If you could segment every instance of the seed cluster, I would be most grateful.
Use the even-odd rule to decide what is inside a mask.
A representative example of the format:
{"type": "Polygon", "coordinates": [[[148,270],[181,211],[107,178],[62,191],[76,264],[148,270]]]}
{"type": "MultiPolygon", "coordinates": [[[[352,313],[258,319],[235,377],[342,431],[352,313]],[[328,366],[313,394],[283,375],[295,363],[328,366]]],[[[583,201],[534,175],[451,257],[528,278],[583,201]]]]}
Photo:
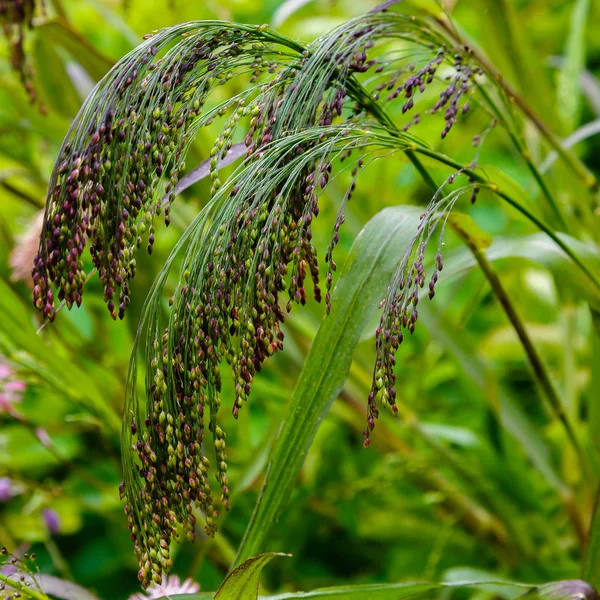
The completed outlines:
{"type": "Polygon", "coordinates": [[[404,339],[405,333],[413,335],[418,319],[418,305],[424,288],[430,301],[434,298],[440,273],[443,269],[442,240],[447,220],[457,201],[466,195],[474,202],[480,189],[468,175],[468,183],[447,194],[446,187],[452,185],[459,176],[465,176],[462,170],[449,176],[433,197],[421,216],[417,232],[408,246],[397,268],[386,297],[381,302],[382,312],[379,325],[376,330],[376,357],[371,390],[368,397],[367,418],[367,425],[363,432],[365,449],[370,446],[370,435],[375,426],[375,422],[379,415],[379,410],[376,399],[380,394],[382,405],[389,407],[394,415],[398,412],[396,401],[395,375],[396,354],[404,339]],[[425,266],[425,253],[436,230],[438,234],[437,247],[430,273],[426,275],[425,266]]]}
{"type": "Polygon", "coordinates": [[[81,304],[86,276],[83,255],[85,244],[89,241],[92,260],[104,289],[104,299],[113,318],[123,318],[129,299],[129,283],[136,271],[135,252],[145,243],[150,253],[154,242],[154,219],[164,210],[167,226],[174,187],[178,180],[190,138],[201,122],[199,118],[207,96],[214,87],[225,83],[236,69],[247,69],[247,60],[237,58],[262,49],[252,43],[250,35],[230,29],[220,29],[216,33],[190,35],[178,50],[157,56],[173,37],[168,29],[155,43],[148,43],[125,60],[85,105],[94,115],[84,112],[85,123],[77,123],[62,149],[50,188],[40,249],[34,263],[34,303],[47,319],[53,320],[57,309],[51,282],[58,288],[58,299],[69,307],[81,304]],[[168,195],[166,205],[163,201],[164,192],[168,195]]]}
{"type": "MultiPolygon", "coordinates": [[[[347,92],[337,79],[326,73],[319,88],[306,73],[330,66],[331,58],[315,62],[307,52],[294,64],[280,72],[273,81],[263,86],[262,95],[248,103],[238,100],[211,154],[212,193],[223,212],[213,215],[210,231],[203,239],[205,245],[187,261],[182,285],[172,299],[170,326],[154,337],[149,368],[152,374],[147,415],[131,421],[132,450],[140,479],[138,486],[125,481],[121,492],[127,499],[126,511],[140,566],[139,578],[145,587],[152,581],[158,582],[171,565],[169,546],[172,539],[178,539],[178,526],[182,526],[189,539],[195,538],[195,510],[200,509],[204,515],[206,534],[214,534],[219,509],[229,507],[225,433],[216,418],[220,407],[221,363],[228,362],[235,381],[235,395],[232,411],[235,418],[250,393],[253,380],[267,358],[282,348],[284,336],[281,325],[294,304],[307,303],[306,279],[310,276],[316,301],[321,299],[317,253],[312,243],[311,221],[319,214],[318,195],[327,186],[332,169],[327,128],[342,113],[347,92]],[[243,118],[250,118],[246,138],[248,164],[254,175],[223,189],[217,171],[218,161],[231,146],[235,130],[243,118]],[[288,125],[295,124],[290,107],[309,94],[314,111],[305,127],[322,128],[309,140],[304,132],[297,136],[302,143],[290,141],[288,125]],[[214,498],[208,478],[209,460],[204,450],[206,426],[211,434],[215,457],[215,474],[221,498],[214,498]],[[268,152],[281,139],[287,148],[284,153],[268,152]],[[283,292],[288,299],[284,309],[280,303],[283,292]]],[[[347,70],[360,68],[364,58],[354,50],[337,56],[347,70]]],[[[336,267],[331,257],[344,216],[339,214],[328,256],[329,267],[336,267]]],[[[264,65],[255,60],[251,65],[253,78],[261,66],[273,70],[273,64],[264,65]]],[[[348,130],[331,129],[342,139],[348,130]]],[[[333,278],[328,277],[328,298],[333,278]]]]}
{"type": "MultiPolygon", "coordinates": [[[[437,72],[442,64],[446,61],[452,60],[453,72],[445,77],[447,84],[440,93],[438,99],[427,112],[432,115],[444,109],[444,116],[445,124],[440,136],[443,140],[457,121],[459,113],[464,115],[469,111],[470,105],[468,99],[461,104],[461,100],[472,92],[475,76],[482,74],[481,68],[472,66],[468,58],[468,48],[464,48],[466,54],[457,53],[450,57],[450,52],[446,45],[442,45],[435,52],[434,56],[422,67],[416,70],[415,64],[411,63],[394,73],[390,79],[377,85],[374,97],[378,100],[382,92],[388,91],[387,100],[392,101],[399,97],[405,99],[401,109],[403,115],[412,111],[417,101],[416,93],[424,94],[427,87],[433,83],[437,72]]],[[[419,123],[421,119],[421,113],[415,113],[411,121],[404,124],[402,128],[405,132],[412,126],[419,123]]],[[[377,73],[381,73],[384,69],[383,65],[376,68],[377,73]]],[[[431,45],[432,53],[435,46],[431,45]]]]}
{"type": "MultiPolygon", "coordinates": [[[[136,394],[136,367],[130,373],[123,459],[125,478],[120,490],[140,567],[138,576],[144,587],[159,581],[172,564],[169,545],[183,533],[191,540],[197,535],[197,513],[202,512],[206,534],[214,535],[220,510],[230,508],[225,434],[219,420],[223,363],[228,363],[234,382],[233,414],[236,418],[251,391],[253,380],[268,358],[283,348],[282,322],[295,304],[306,304],[310,282],[315,300],[322,298],[319,265],[310,227],[319,214],[319,196],[332,180],[335,166],[351,159],[352,181],[341,203],[324,260],[327,267],[324,298],[329,312],[336,264],[333,255],[344,220],[344,210],[353,193],[367,151],[397,149],[410,140],[400,130],[383,137],[370,115],[381,117],[382,105],[359,85],[357,77],[385,74],[394,61],[369,57],[378,41],[405,35],[430,52],[431,34],[419,39],[422,30],[414,21],[375,13],[340,27],[303,50],[289,44],[282,53],[277,36],[263,27],[191,23],[157,33],[119,64],[88,100],[63,147],[50,188],[42,240],[33,270],[35,305],[51,321],[57,310],[52,285],[68,308],[81,303],[86,274],[82,250],[88,242],[111,316],[122,318],[129,302],[129,283],[136,271],[135,252],[145,243],[150,252],[154,241],[154,220],[164,208],[166,221],[189,143],[199,127],[225,116],[224,126],[210,153],[211,200],[185,235],[186,251],[179,284],[170,302],[168,323],[161,322],[161,295],[164,277],[151,293],[140,329],[146,332],[146,397],[141,404],[136,394]],[[248,90],[212,108],[207,97],[215,87],[240,74],[247,78],[248,90]],[[247,149],[244,166],[222,183],[218,166],[237,139],[243,139],[247,149]],[[212,467],[219,488],[215,494],[208,477],[212,467]]],[[[442,202],[449,212],[457,197],[431,202],[412,246],[392,283],[377,337],[377,360],[364,444],[377,416],[375,397],[381,389],[384,401],[394,406],[394,355],[402,339],[401,329],[414,330],[420,289],[425,286],[424,251],[437,223],[442,202]]],[[[425,67],[401,81],[396,71],[384,86],[407,99],[404,112],[411,110],[414,94],[432,82],[437,68],[449,55],[442,47],[425,67]]],[[[446,128],[454,124],[461,97],[468,92],[469,70],[455,57],[453,79],[431,111],[447,107],[446,128]]],[[[442,261],[440,254],[428,287],[432,298],[442,261]]]]}

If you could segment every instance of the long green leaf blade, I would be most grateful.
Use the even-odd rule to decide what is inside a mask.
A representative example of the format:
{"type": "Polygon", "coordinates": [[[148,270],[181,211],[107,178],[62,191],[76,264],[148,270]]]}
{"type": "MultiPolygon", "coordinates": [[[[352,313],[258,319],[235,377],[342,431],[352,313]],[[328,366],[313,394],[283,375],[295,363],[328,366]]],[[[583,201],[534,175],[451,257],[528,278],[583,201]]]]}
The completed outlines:
{"type": "Polygon", "coordinates": [[[286,416],[273,450],[266,478],[248,528],[238,552],[236,564],[262,551],[272,526],[276,522],[292,492],[294,485],[314,436],[325,414],[339,393],[347,377],[351,364],[353,351],[387,287],[402,252],[416,232],[421,211],[414,208],[403,207],[383,210],[372,219],[358,237],[345,263],[333,297],[331,313],[321,326],[302,370],[286,416]]]}
{"type": "MultiPolygon", "coordinates": [[[[360,585],[325,588],[306,592],[286,593],[273,596],[259,596],[258,600],[290,600],[308,598],[316,600],[334,598],[338,600],[401,600],[418,597],[447,588],[461,588],[476,587],[480,589],[489,591],[503,589],[518,594],[520,589],[524,590],[531,590],[532,585],[506,581],[466,581],[453,583],[408,583],[360,585]]],[[[213,597],[208,593],[171,596],[162,600],[206,600],[213,597]]]]}
{"type": "Polygon", "coordinates": [[[573,6],[570,29],[565,51],[566,59],[562,66],[558,79],[558,107],[562,117],[570,130],[577,125],[581,106],[581,93],[579,83],[579,77],[585,66],[586,44],[586,28],[590,7],[590,0],[577,0],[573,6]]]}

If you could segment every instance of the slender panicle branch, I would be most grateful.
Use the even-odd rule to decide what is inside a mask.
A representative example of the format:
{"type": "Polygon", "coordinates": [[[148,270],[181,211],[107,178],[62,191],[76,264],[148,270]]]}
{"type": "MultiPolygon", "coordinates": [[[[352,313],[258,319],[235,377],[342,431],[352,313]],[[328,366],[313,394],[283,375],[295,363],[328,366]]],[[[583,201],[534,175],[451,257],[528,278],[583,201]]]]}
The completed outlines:
{"type": "Polygon", "coordinates": [[[429,147],[409,131],[430,113],[443,115],[442,138],[447,137],[471,108],[483,70],[471,52],[451,50],[438,30],[410,16],[380,11],[348,21],[305,47],[266,28],[216,21],[194,22],[158,31],[118,63],[87,99],[62,146],[49,189],[42,239],[33,272],[35,305],[47,320],[53,320],[62,301],[68,308],[81,304],[86,278],[82,253],[88,244],[111,317],[123,318],[130,300],[130,282],[136,272],[136,252],[143,246],[152,252],[156,218],[163,213],[168,226],[172,201],[180,188],[186,153],[199,128],[223,118],[223,127],[211,150],[208,174],[212,182],[210,199],[174,248],[145,301],[130,364],[122,439],[124,480],[120,487],[143,587],[159,581],[172,566],[171,541],[195,537],[197,508],[203,513],[205,533],[213,536],[220,512],[230,507],[226,436],[220,417],[223,366],[227,364],[234,383],[231,411],[236,418],[251,393],[253,381],[270,357],[284,348],[283,322],[294,306],[306,304],[310,294],[329,309],[336,265],[334,257],[348,205],[365,166],[374,160],[403,152],[435,192],[389,286],[376,339],[376,357],[363,442],[367,447],[378,413],[377,399],[395,411],[395,355],[404,334],[415,331],[418,299],[425,284],[424,255],[432,239],[438,245],[434,268],[427,274],[430,299],[442,270],[441,239],[449,213],[466,194],[473,202],[484,185],[547,233],[600,289],[600,283],[573,251],[549,227],[473,166],[466,167],[429,147]],[[321,195],[336,176],[347,185],[322,262],[318,260],[311,227],[319,215],[321,195]],[[446,185],[459,178],[464,184],[450,192],[436,184],[421,160],[424,156],[452,169],[446,185]],[[181,257],[179,280],[165,316],[161,299],[169,271],[181,257]],[[212,92],[236,77],[244,90],[209,109],[212,92]],[[235,147],[243,160],[228,179],[222,182],[219,170],[235,147]],[[143,349],[144,392],[138,393],[138,348],[143,349]],[[440,92],[422,115],[415,108],[430,101],[424,91],[434,87],[440,92]],[[389,49],[399,40],[406,49],[399,53],[389,49]],[[395,105],[403,116],[401,121],[392,116],[395,105]],[[438,71],[442,68],[451,74],[440,80],[438,71]]]}

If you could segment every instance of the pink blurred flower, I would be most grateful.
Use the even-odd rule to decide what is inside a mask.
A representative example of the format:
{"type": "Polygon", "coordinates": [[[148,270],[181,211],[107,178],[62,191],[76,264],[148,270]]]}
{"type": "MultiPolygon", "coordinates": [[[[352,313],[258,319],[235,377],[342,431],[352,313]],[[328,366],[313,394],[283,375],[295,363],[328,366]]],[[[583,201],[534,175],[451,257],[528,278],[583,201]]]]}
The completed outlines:
{"type": "Polygon", "coordinates": [[[10,265],[12,269],[11,279],[14,281],[23,281],[32,289],[33,283],[31,271],[35,256],[38,250],[44,219],[44,210],[40,210],[27,225],[26,231],[19,237],[10,257],[10,265]]]}
{"type": "Polygon", "coordinates": [[[0,477],[0,503],[6,502],[16,495],[12,481],[7,477],[0,477]]]}
{"type": "Polygon", "coordinates": [[[190,594],[197,593],[201,587],[190,579],[187,579],[182,583],[177,575],[169,576],[161,585],[152,584],[145,593],[140,593],[132,595],[128,600],[148,600],[162,598],[166,596],[178,594],[190,594]]]}
{"type": "Polygon", "coordinates": [[[17,415],[13,405],[19,403],[22,399],[23,393],[26,388],[25,382],[16,378],[15,372],[2,356],[0,356],[0,413],[5,412],[13,415],[17,415]]]}

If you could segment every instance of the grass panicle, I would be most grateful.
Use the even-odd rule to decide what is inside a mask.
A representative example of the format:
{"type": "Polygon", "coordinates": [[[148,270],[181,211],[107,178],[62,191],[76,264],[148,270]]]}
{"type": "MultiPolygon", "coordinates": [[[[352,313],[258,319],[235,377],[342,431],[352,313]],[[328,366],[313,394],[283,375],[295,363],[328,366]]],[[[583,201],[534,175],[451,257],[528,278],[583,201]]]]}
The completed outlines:
{"type": "Polygon", "coordinates": [[[231,409],[235,418],[250,394],[254,378],[269,358],[284,347],[283,321],[294,306],[323,296],[318,251],[313,242],[311,224],[318,217],[320,196],[334,177],[352,176],[334,223],[331,240],[325,252],[325,303],[329,311],[336,263],[333,256],[344,220],[344,208],[366,163],[396,153],[406,153],[431,185],[432,179],[415,154],[431,157],[454,170],[432,198],[390,284],[376,338],[377,357],[369,400],[365,447],[378,414],[376,396],[395,409],[395,356],[405,331],[414,332],[421,289],[432,299],[442,267],[441,240],[449,213],[464,195],[474,201],[482,185],[508,200],[472,165],[465,167],[430,149],[413,134],[421,120],[434,112],[444,115],[440,138],[445,138],[464,115],[477,105],[481,86],[494,86],[467,46],[453,47],[438,29],[415,17],[383,10],[349,21],[305,47],[266,28],[215,21],[192,22],[158,31],[118,63],[87,99],[66,138],[51,180],[40,247],[34,263],[34,303],[46,319],[53,320],[60,300],[69,308],[82,302],[86,277],[83,254],[87,244],[112,318],[123,318],[130,300],[130,282],[136,272],[136,253],[142,246],[152,252],[156,220],[163,212],[166,225],[189,146],[199,128],[221,117],[224,124],[210,156],[211,197],[172,252],[146,300],[130,365],[123,442],[124,479],[121,492],[144,588],[157,581],[172,567],[170,544],[182,534],[194,539],[198,509],[203,513],[206,534],[215,534],[219,512],[229,508],[226,437],[220,421],[222,366],[227,363],[236,387],[231,409]],[[240,139],[247,148],[242,163],[225,182],[220,179],[219,166],[240,139]],[[167,274],[184,249],[179,281],[165,315],[161,302],[167,274]],[[241,78],[244,90],[214,106],[210,93],[233,78],[241,78]],[[145,394],[138,397],[138,347],[144,347],[145,394]],[[430,273],[425,273],[425,251],[437,231],[436,257],[430,273]],[[439,96],[431,103],[429,89],[435,88],[439,96]],[[455,178],[465,184],[448,191],[455,178]]]}

